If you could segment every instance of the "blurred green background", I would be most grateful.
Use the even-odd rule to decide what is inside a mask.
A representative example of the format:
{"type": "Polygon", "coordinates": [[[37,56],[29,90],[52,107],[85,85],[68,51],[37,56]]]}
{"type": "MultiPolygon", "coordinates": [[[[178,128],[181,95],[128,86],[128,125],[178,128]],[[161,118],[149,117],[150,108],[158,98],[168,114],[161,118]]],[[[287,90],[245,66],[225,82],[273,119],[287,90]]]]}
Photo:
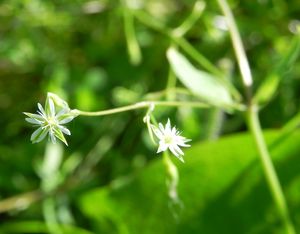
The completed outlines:
{"type": "MultiPolygon", "coordinates": [[[[220,130],[211,141],[208,133],[212,114],[211,110],[194,110],[186,107],[178,108],[156,108],[154,114],[159,121],[166,123],[168,116],[187,138],[193,139],[191,149],[186,150],[185,165],[174,160],[179,169],[180,177],[178,192],[184,206],[178,207],[168,198],[165,171],[161,157],[151,145],[143,119],[145,111],[140,110],[101,117],[78,117],[68,125],[73,135],[67,138],[70,147],[44,142],[31,145],[30,138],[33,128],[24,121],[23,111],[36,112],[37,102],[44,103],[47,92],[54,92],[69,102],[69,107],[90,111],[103,110],[140,101],[147,93],[163,90],[167,86],[169,67],[165,54],[171,42],[169,38],[135,19],[134,28],[142,54],[142,62],[137,65],[131,64],[127,51],[123,14],[124,8],[121,1],[99,0],[2,0],[0,4],[0,77],[0,233],[196,233],[214,234],[225,233],[283,233],[279,218],[264,180],[251,137],[246,131],[243,114],[224,114],[219,120],[220,130]]],[[[255,81],[255,90],[273,70],[274,66],[287,51],[300,23],[300,2],[296,0],[242,0],[229,1],[240,29],[255,81]]],[[[243,92],[229,36],[216,1],[206,1],[206,8],[201,17],[185,37],[194,47],[215,64],[221,67],[225,64],[229,65],[234,85],[243,92]]],[[[282,183],[296,228],[300,233],[300,159],[299,132],[294,132],[272,146],[271,152],[282,183]]],[[[279,134],[279,129],[299,111],[300,63],[298,59],[293,66],[286,70],[276,96],[261,112],[262,126],[269,129],[266,134],[269,143],[279,134]]],[[[169,28],[176,28],[191,13],[195,0],[136,0],[130,2],[169,28]]]]}

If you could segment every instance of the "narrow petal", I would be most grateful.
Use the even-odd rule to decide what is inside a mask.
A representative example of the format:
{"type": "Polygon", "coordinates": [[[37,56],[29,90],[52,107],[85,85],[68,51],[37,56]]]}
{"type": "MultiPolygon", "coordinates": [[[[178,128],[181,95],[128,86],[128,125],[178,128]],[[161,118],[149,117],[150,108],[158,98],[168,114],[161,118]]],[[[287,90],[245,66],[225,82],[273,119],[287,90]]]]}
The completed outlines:
{"type": "Polygon", "coordinates": [[[71,135],[71,133],[66,127],[59,125],[58,124],[59,129],[64,133],[67,135],[71,135]]]}
{"type": "Polygon", "coordinates": [[[55,136],[56,137],[68,146],[67,142],[62,132],[59,128],[53,128],[53,129],[55,136]]]}
{"type": "Polygon", "coordinates": [[[54,133],[52,129],[50,132],[49,130],[49,136],[52,143],[55,144],[56,142],[56,138],[54,133]]]}
{"type": "Polygon", "coordinates": [[[174,146],[170,146],[169,148],[172,153],[177,157],[180,155],[175,151],[176,150],[172,147],[174,146]]]}
{"type": "Polygon", "coordinates": [[[30,118],[25,118],[26,121],[32,124],[40,125],[42,122],[36,119],[30,118]]]}
{"type": "Polygon", "coordinates": [[[159,147],[157,151],[157,153],[159,153],[167,150],[168,149],[168,145],[163,143],[161,140],[159,143],[159,147]]]}
{"type": "Polygon", "coordinates": [[[168,118],[165,128],[167,130],[171,132],[171,126],[170,119],[168,118]]]}
{"type": "Polygon", "coordinates": [[[56,113],[55,112],[55,106],[53,101],[50,97],[49,100],[49,110],[50,112],[49,113],[51,117],[54,117],[56,113]]]}
{"type": "Polygon", "coordinates": [[[178,145],[182,147],[190,147],[192,145],[186,144],[183,142],[177,142],[177,146],[178,145]]]}
{"type": "Polygon", "coordinates": [[[166,132],[165,131],[165,130],[162,124],[160,122],[159,124],[159,128],[162,133],[166,132]]]}
{"type": "Polygon", "coordinates": [[[42,127],[38,128],[36,131],[35,130],[31,136],[30,141],[31,139],[32,143],[37,143],[43,140],[47,134],[47,132],[48,132],[46,128],[43,128],[42,127]]]}
{"type": "Polygon", "coordinates": [[[44,109],[40,103],[36,104],[38,105],[38,108],[42,116],[46,117],[46,113],[44,109]]]}
{"type": "Polygon", "coordinates": [[[180,149],[181,148],[177,146],[179,145],[175,144],[171,146],[175,149],[174,150],[178,152],[179,153],[177,154],[184,155],[183,151],[180,149]]]}
{"type": "Polygon", "coordinates": [[[152,125],[151,126],[151,127],[153,131],[157,138],[162,139],[163,138],[163,134],[156,126],[152,125]]]}
{"type": "Polygon", "coordinates": [[[56,115],[58,117],[59,117],[68,113],[70,110],[66,108],[62,108],[56,115]]]}
{"type": "Polygon", "coordinates": [[[171,152],[173,153],[175,157],[179,159],[180,161],[184,163],[184,159],[183,159],[182,155],[177,154],[176,150],[172,147],[173,148],[170,147],[171,152]]]}
{"type": "Polygon", "coordinates": [[[29,113],[28,112],[24,112],[22,113],[29,117],[33,119],[37,119],[39,121],[44,121],[44,119],[41,115],[29,113]]]}
{"type": "Polygon", "coordinates": [[[177,158],[182,162],[185,163],[185,162],[182,156],[178,156],[177,158]]]}
{"type": "Polygon", "coordinates": [[[71,116],[67,114],[65,115],[63,115],[57,118],[60,124],[63,124],[68,123],[74,119],[74,116],[71,116]]]}

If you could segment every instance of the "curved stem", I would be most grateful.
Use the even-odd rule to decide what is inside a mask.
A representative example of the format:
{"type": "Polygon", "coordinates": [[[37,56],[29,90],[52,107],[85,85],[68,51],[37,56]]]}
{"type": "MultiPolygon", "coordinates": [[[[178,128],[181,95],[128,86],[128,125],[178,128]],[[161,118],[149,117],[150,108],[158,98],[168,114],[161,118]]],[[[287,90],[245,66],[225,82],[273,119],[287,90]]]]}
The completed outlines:
{"type": "Polygon", "coordinates": [[[83,111],[79,110],[74,110],[77,114],[87,116],[101,116],[124,112],[137,109],[148,108],[152,105],[159,106],[171,106],[175,107],[182,106],[188,106],[200,108],[207,108],[210,106],[206,104],[199,102],[191,102],[171,101],[142,101],[144,102],[139,102],[131,105],[120,107],[112,109],[94,112],[83,111]]]}
{"type": "Polygon", "coordinates": [[[204,1],[200,0],[196,1],[190,14],[182,23],[182,24],[173,30],[173,32],[177,37],[181,37],[189,31],[194,25],[201,16],[205,8],[206,4],[204,1]]]}
{"type": "Polygon", "coordinates": [[[252,105],[247,113],[248,121],[248,126],[254,138],[256,146],[258,150],[264,173],[269,187],[274,200],[284,225],[288,234],[294,234],[296,233],[291,220],[283,191],[278,178],[274,167],[266,144],[263,135],[258,115],[257,107],[252,105]]]}

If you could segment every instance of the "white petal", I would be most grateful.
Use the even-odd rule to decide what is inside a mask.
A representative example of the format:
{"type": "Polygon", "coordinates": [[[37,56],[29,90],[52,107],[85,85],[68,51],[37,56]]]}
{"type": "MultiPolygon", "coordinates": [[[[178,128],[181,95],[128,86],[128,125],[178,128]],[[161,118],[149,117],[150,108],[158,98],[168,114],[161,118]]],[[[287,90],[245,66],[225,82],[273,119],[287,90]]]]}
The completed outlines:
{"type": "Polygon", "coordinates": [[[61,109],[59,112],[58,112],[56,116],[59,117],[62,115],[63,115],[69,112],[70,110],[66,108],[61,109]]]}
{"type": "Polygon", "coordinates": [[[42,122],[43,120],[44,122],[44,119],[41,115],[29,113],[28,112],[24,112],[22,113],[29,117],[33,119],[37,119],[37,120],[42,122]]]}
{"type": "Polygon", "coordinates": [[[169,148],[170,150],[174,155],[175,156],[181,161],[184,163],[184,160],[182,156],[183,155],[184,155],[180,148],[177,147],[176,149],[172,147],[169,148]],[[182,155],[179,155],[178,153],[179,152],[175,150],[177,150],[180,149],[178,150],[182,152],[182,155]]]}
{"type": "Polygon", "coordinates": [[[159,128],[162,133],[166,132],[165,131],[165,130],[162,124],[160,122],[159,124],[159,128]]]}
{"type": "Polygon", "coordinates": [[[185,162],[182,156],[178,156],[177,158],[182,162],[184,163],[185,162]]]}
{"type": "Polygon", "coordinates": [[[184,147],[190,147],[191,145],[186,144],[183,142],[177,142],[177,145],[184,147]]]}
{"type": "Polygon", "coordinates": [[[45,117],[46,115],[45,111],[41,104],[40,103],[36,104],[38,105],[38,109],[39,109],[41,115],[45,117]]]}
{"type": "Polygon", "coordinates": [[[174,146],[170,146],[169,148],[172,153],[177,157],[180,156],[178,154],[173,147],[174,146]]]}
{"type": "Polygon", "coordinates": [[[181,147],[177,147],[179,146],[175,144],[171,146],[175,148],[173,149],[176,151],[181,155],[184,155],[183,151],[179,148],[181,147]]]}
{"type": "Polygon", "coordinates": [[[50,115],[52,117],[56,116],[55,115],[55,106],[53,101],[50,97],[48,103],[49,101],[50,115]]]}
{"type": "Polygon", "coordinates": [[[40,125],[42,122],[32,118],[25,118],[26,121],[32,124],[35,124],[40,125]]]}
{"type": "Polygon", "coordinates": [[[158,151],[157,149],[157,153],[159,153],[167,150],[168,149],[168,145],[163,143],[164,142],[160,141],[158,151]]]}
{"type": "Polygon", "coordinates": [[[49,132],[50,139],[53,144],[57,143],[56,142],[56,138],[53,131],[51,129],[49,132]]]}
{"type": "Polygon", "coordinates": [[[48,131],[45,129],[41,127],[39,128],[32,133],[34,134],[32,134],[30,139],[33,143],[37,143],[43,140],[47,134],[48,131]]]}
{"type": "Polygon", "coordinates": [[[66,128],[64,126],[58,125],[59,129],[64,133],[67,135],[71,135],[71,132],[66,128]]]}
{"type": "Polygon", "coordinates": [[[165,127],[165,131],[166,130],[171,132],[171,125],[169,117],[166,125],[165,127]]]}
{"type": "Polygon", "coordinates": [[[151,127],[154,133],[157,137],[157,138],[162,139],[163,138],[163,134],[162,133],[156,126],[152,125],[151,126],[151,127]]]}
{"type": "Polygon", "coordinates": [[[74,119],[74,116],[67,116],[64,118],[61,119],[63,120],[59,120],[59,124],[63,124],[68,123],[74,119]]]}

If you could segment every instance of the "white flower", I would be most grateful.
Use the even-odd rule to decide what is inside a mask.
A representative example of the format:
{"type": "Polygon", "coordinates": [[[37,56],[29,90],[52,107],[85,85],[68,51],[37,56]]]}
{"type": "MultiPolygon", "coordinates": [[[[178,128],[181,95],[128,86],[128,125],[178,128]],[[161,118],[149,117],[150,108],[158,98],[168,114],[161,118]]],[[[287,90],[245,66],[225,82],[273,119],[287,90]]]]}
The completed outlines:
{"type": "Polygon", "coordinates": [[[73,120],[78,114],[72,112],[66,105],[63,105],[61,109],[56,113],[55,105],[52,99],[51,93],[49,93],[45,104],[45,110],[39,102],[38,105],[38,109],[37,114],[27,113],[28,112],[23,112],[28,118],[24,119],[28,122],[38,127],[38,129],[34,131],[31,136],[31,140],[33,143],[37,143],[43,140],[48,133],[50,140],[54,143],[56,143],[56,137],[67,145],[68,145],[64,136],[63,133],[67,135],[71,135],[71,132],[65,127],[63,125],[73,120]]]}
{"type": "Polygon", "coordinates": [[[192,140],[188,139],[184,138],[186,137],[180,136],[180,133],[175,127],[171,128],[171,124],[169,118],[165,126],[165,128],[160,122],[158,126],[158,129],[156,126],[152,125],[151,126],[154,133],[159,140],[159,146],[157,152],[158,153],[165,151],[168,149],[180,160],[184,163],[183,157],[182,157],[184,154],[180,147],[190,147],[190,145],[186,144],[188,142],[192,140]]]}

